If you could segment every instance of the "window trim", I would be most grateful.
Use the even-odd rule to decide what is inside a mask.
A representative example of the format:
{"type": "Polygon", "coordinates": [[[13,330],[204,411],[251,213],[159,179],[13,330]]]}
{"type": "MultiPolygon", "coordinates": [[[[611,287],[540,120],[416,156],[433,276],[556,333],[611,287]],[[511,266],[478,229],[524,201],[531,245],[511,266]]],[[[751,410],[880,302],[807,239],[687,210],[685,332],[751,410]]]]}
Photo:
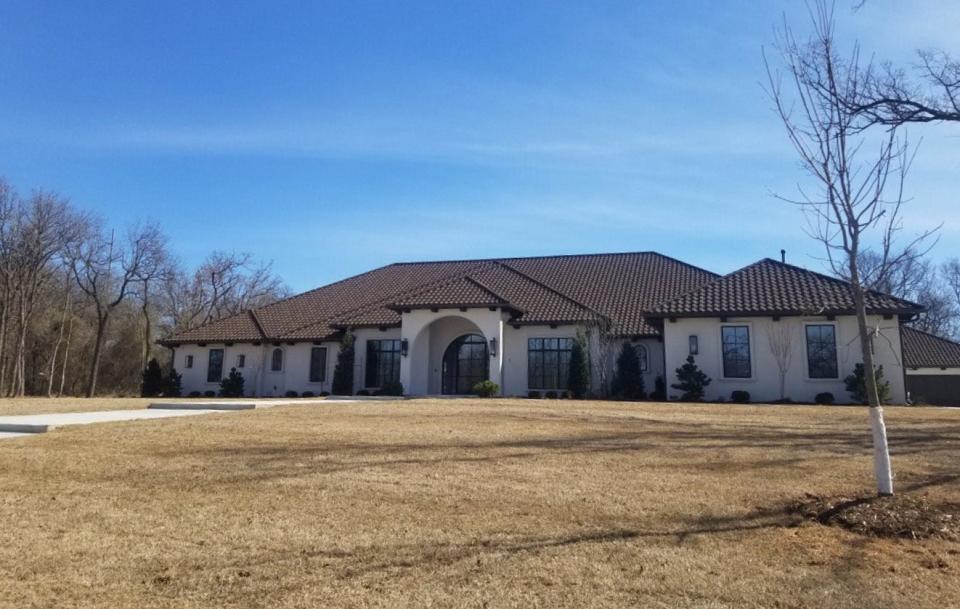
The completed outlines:
{"type": "MultiPolygon", "coordinates": [[[[562,353],[572,353],[573,341],[576,341],[575,337],[569,336],[527,336],[527,391],[565,391],[569,388],[565,386],[547,387],[542,386],[538,387],[531,384],[531,353],[545,353],[549,352],[562,353]],[[569,349],[562,349],[550,350],[540,349],[535,351],[531,349],[530,345],[532,340],[565,340],[570,341],[570,345],[569,349]]],[[[560,384],[560,372],[559,363],[560,359],[558,354],[558,368],[557,373],[558,384],[560,384]]],[[[570,373],[568,368],[567,374],[570,373]]]]}
{"type": "MultiPolygon", "coordinates": [[[[381,353],[396,353],[396,364],[397,376],[396,381],[399,382],[400,374],[400,370],[402,366],[402,353],[401,338],[397,338],[387,338],[367,339],[364,351],[364,366],[363,375],[364,389],[378,389],[382,387],[382,383],[384,379],[371,378],[370,355],[371,344],[376,343],[381,344],[387,342],[395,343],[397,349],[392,349],[385,351],[381,348],[376,352],[381,353]],[[370,384],[371,380],[375,382],[379,380],[381,384],[370,384]]],[[[379,377],[379,374],[374,375],[379,377]]]]}
{"type": "Polygon", "coordinates": [[[756,368],[756,359],[754,351],[755,344],[755,335],[753,322],[747,321],[742,322],[725,322],[720,324],[719,335],[719,347],[718,351],[719,363],[720,380],[739,382],[753,381],[757,380],[755,368],[756,368]],[[724,347],[723,334],[724,328],[735,328],[738,327],[746,327],[748,331],[748,347],[750,362],[750,372],[749,376],[744,377],[732,376],[734,377],[726,376],[724,357],[724,347]]]}
{"type": "Polygon", "coordinates": [[[236,363],[235,367],[238,369],[245,369],[246,355],[245,353],[240,353],[236,355],[236,363]]]}
{"type": "Polygon", "coordinates": [[[317,384],[321,384],[326,382],[328,358],[328,347],[313,345],[310,350],[310,356],[308,368],[308,383],[317,384]],[[323,365],[321,369],[321,377],[318,381],[313,379],[313,359],[315,350],[323,350],[323,365]]]}
{"type": "Polygon", "coordinates": [[[185,369],[192,369],[194,366],[194,354],[186,354],[184,364],[185,369]]]}
{"type": "Polygon", "coordinates": [[[645,373],[649,372],[649,361],[650,351],[646,345],[640,342],[632,343],[632,345],[637,354],[638,360],[640,360],[640,372],[645,373]],[[641,348],[643,352],[643,357],[640,356],[640,352],[641,348]]]}
{"type": "Polygon", "coordinates": [[[269,371],[272,373],[280,373],[284,372],[285,362],[286,358],[285,350],[280,347],[274,347],[270,352],[270,366],[269,371]],[[275,354],[280,351],[280,368],[274,368],[275,358],[275,354]]]}
{"type": "Polygon", "coordinates": [[[206,382],[208,384],[219,384],[223,379],[224,364],[225,352],[225,348],[210,348],[208,351],[208,358],[206,382]],[[211,380],[211,369],[210,365],[213,352],[220,352],[220,370],[219,377],[214,380],[211,380]]]}
{"type": "Polygon", "coordinates": [[[831,382],[835,383],[841,380],[840,371],[840,363],[839,358],[840,354],[839,347],[839,326],[837,322],[824,320],[825,321],[803,321],[803,333],[804,379],[813,382],[831,382]],[[809,326],[828,326],[834,326],[834,351],[836,366],[837,376],[833,377],[811,377],[810,373],[807,328],[809,326]]]}

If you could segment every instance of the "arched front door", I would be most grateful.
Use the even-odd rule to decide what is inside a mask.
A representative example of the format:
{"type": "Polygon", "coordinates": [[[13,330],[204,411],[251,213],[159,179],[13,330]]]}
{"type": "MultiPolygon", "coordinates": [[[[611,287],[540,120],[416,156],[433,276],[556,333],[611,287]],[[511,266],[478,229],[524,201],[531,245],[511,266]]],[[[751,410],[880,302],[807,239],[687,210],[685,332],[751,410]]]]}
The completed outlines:
{"type": "Polygon", "coordinates": [[[442,390],[443,394],[468,394],[473,393],[473,387],[477,383],[488,379],[488,371],[489,361],[486,341],[483,336],[475,334],[460,336],[450,344],[444,353],[443,362],[443,377],[442,390]]]}

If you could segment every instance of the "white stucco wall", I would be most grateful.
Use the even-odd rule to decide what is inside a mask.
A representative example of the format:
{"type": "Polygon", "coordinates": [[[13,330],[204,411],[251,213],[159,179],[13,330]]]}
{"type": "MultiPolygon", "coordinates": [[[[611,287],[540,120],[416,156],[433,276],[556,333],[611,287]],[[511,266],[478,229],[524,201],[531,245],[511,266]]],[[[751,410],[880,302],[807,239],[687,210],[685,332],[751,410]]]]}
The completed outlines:
{"type": "Polygon", "coordinates": [[[960,375],[960,368],[945,368],[923,367],[917,368],[909,368],[905,371],[907,375],[922,375],[926,376],[930,375],[945,376],[953,376],[960,375]]]}
{"type": "MultiPolygon", "coordinates": [[[[843,315],[832,322],[821,316],[805,317],[784,317],[777,322],[765,317],[729,318],[725,323],[716,318],[679,318],[674,322],[664,321],[664,343],[667,373],[666,378],[668,396],[678,396],[679,392],[669,386],[676,382],[675,369],[683,365],[688,354],[688,336],[697,335],[699,342],[699,355],[695,356],[696,363],[712,380],[706,391],[706,400],[729,399],[733,390],[744,390],[750,393],[752,401],[772,401],[780,398],[780,372],[770,347],[770,332],[774,324],[787,324],[791,341],[791,358],[785,384],[785,396],[797,401],[813,401],[815,395],[822,392],[831,392],[839,404],[851,401],[842,381],[861,360],[856,317],[843,315]],[[835,324],[839,379],[808,379],[805,330],[805,323],[835,324]],[[725,325],[747,325],[750,329],[752,377],[748,379],[724,379],[722,373],[721,327],[725,325]]],[[[867,321],[873,327],[879,328],[880,335],[875,341],[876,363],[884,366],[884,378],[890,383],[892,403],[905,403],[905,394],[898,320],[872,316],[867,321]]]]}

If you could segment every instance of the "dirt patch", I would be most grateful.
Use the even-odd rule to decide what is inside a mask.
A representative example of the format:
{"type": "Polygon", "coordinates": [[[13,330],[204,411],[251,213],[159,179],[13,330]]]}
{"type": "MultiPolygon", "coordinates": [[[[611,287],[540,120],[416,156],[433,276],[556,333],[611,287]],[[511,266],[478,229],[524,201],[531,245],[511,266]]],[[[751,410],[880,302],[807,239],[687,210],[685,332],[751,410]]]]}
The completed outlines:
{"type": "Polygon", "coordinates": [[[869,496],[857,497],[822,497],[808,494],[805,499],[796,504],[795,511],[804,518],[830,526],[837,526],[871,537],[914,539],[936,538],[960,542],[960,504],[934,504],[924,495],[899,494],[886,497],[869,496]]]}

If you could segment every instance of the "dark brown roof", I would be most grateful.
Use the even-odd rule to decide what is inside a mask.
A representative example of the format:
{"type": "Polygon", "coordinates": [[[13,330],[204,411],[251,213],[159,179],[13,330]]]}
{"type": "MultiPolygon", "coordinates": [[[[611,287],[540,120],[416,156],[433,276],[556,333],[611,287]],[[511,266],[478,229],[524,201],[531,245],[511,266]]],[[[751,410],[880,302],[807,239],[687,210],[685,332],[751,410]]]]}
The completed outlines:
{"type": "MultiPolygon", "coordinates": [[[[770,259],[764,259],[717,279],[680,297],[672,299],[652,309],[651,316],[668,317],[685,317],[734,315],[796,315],[811,314],[828,315],[851,314],[854,309],[853,291],[849,282],[770,259]]],[[[866,296],[866,306],[869,313],[908,315],[924,310],[920,305],[875,291],[869,291],[866,296]]]]}
{"type": "Polygon", "coordinates": [[[503,306],[517,316],[510,323],[525,324],[568,323],[606,319],[618,335],[657,335],[659,330],[644,319],[644,311],[665,300],[690,291],[717,278],[715,274],[653,252],[406,263],[389,265],[226,319],[166,338],[164,344],[251,340],[301,341],[329,339],[345,327],[392,326],[400,324],[400,309],[422,307],[503,306]]]}
{"type": "Polygon", "coordinates": [[[902,347],[904,366],[908,368],[932,367],[939,368],[960,368],[960,344],[908,326],[902,326],[902,347]]]}

